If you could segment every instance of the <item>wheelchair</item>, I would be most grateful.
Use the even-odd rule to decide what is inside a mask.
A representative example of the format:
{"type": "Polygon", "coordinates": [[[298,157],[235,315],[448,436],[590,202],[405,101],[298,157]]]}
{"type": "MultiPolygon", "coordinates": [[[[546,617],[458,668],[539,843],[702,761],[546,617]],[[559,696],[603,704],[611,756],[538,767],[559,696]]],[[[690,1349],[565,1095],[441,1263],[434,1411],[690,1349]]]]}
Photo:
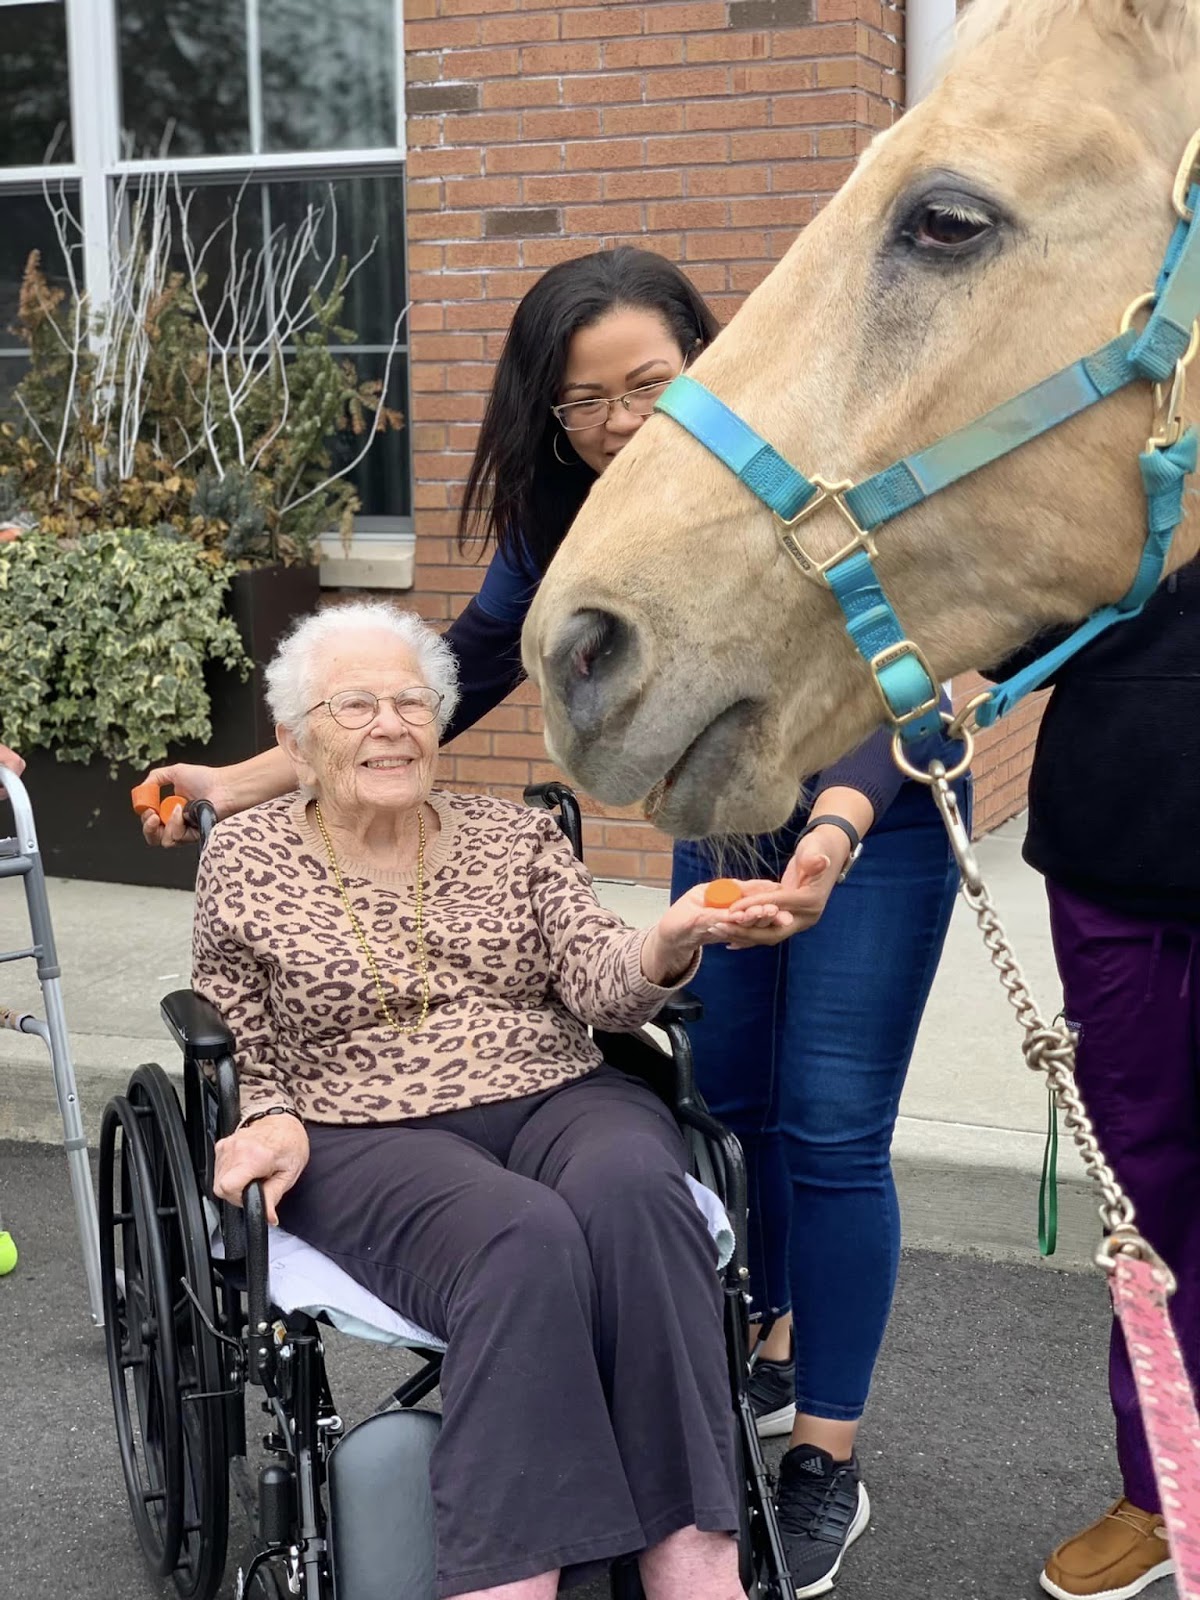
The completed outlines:
{"type": "MultiPolygon", "coordinates": [[[[120,1456],[136,1535],[154,1575],[172,1582],[181,1600],[211,1600],[223,1582],[233,1486],[247,1509],[254,1539],[237,1574],[235,1594],[311,1600],[432,1600],[435,1532],[428,1466],[441,1418],[418,1405],[437,1388],[443,1351],[437,1339],[409,1325],[385,1327],[382,1337],[416,1351],[422,1364],[373,1415],[347,1430],[338,1414],[326,1372],[323,1329],[330,1325],[380,1338],[380,1324],[399,1317],[376,1301],[374,1314],[343,1296],[326,1304],[293,1280],[281,1294],[284,1263],[272,1257],[261,1185],[248,1185],[242,1209],[213,1202],[214,1139],[232,1132],[240,1118],[233,1038],[215,1009],[188,989],[166,995],[161,1014],[183,1053],[183,1106],[162,1067],[142,1064],[104,1111],[99,1150],[99,1221],[106,1350],[120,1456]],[[268,1426],[260,1451],[251,1449],[246,1422],[246,1385],[257,1389],[268,1426]]],[[[698,1000],[685,994],[668,1001],[649,1032],[595,1036],[607,1062],[646,1081],[673,1110],[688,1144],[691,1182],[715,1194],[731,1229],[722,1277],[730,1403],[735,1413],[741,1500],[740,1557],[744,1587],[765,1600],[796,1600],[778,1531],[767,1472],[746,1391],[748,1344],[745,1167],[738,1141],[709,1115],[694,1087],[687,1025],[701,1014],[698,1000]]],[[[575,796],[562,784],[527,788],[526,803],[554,811],[576,854],[581,857],[581,816],[575,796]]],[[[642,1593],[635,1556],[614,1561],[609,1578],[614,1600],[638,1600],[642,1593]]],[[[194,801],[190,818],[205,839],[215,819],[211,806],[194,801]]]]}

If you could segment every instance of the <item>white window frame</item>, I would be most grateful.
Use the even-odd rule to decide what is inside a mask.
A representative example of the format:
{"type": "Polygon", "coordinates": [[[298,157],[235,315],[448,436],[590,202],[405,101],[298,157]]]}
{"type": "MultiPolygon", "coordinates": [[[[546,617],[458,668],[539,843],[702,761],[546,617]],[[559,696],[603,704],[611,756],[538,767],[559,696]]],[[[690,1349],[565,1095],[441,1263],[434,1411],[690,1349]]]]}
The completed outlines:
{"type": "MultiPolygon", "coordinates": [[[[120,77],[116,0],[61,0],[66,16],[73,162],[0,169],[0,193],[67,181],[78,185],[84,247],[84,281],[94,305],[106,300],[111,282],[110,246],[113,195],[121,180],[165,171],[193,177],[318,176],[343,170],[364,173],[402,168],[406,159],[403,0],[392,0],[394,25],[396,123],[392,145],[367,149],[284,152],[263,152],[262,102],[257,45],[261,8],[271,0],[245,0],[251,148],[245,154],[143,159],[125,158],[121,148],[120,77]]],[[[323,559],[338,573],[330,582],[411,588],[413,564],[412,517],[368,517],[356,532],[352,557],[347,559],[335,534],[325,538],[323,559]]],[[[31,0],[0,0],[1,9],[31,0]]]]}

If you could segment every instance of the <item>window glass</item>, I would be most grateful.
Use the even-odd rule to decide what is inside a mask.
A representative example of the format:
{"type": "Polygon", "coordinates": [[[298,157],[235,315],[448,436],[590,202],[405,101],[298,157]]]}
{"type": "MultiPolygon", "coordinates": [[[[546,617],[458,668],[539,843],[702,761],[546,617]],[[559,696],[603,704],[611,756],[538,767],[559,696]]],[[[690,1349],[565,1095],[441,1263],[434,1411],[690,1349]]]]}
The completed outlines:
{"type": "MultiPolygon", "coordinates": [[[[382,173],[261,180],[190,180],[181,191],[188,215],[188,234],[198,255],[203,250],[201,298],[219,340],[229,338],[231,272],[235,276],[240,304],[258,307],[248,332],[260,338],[267,323],[262,287],[270,283],[276,304],[289,277],[289,251],[311,216],[316,246],[295,275],[289,305],[299,309],[314,286],[329,291],[343,257],[352,264],[367,256],[348,285],[338,325],[354,334],[350,342],[332,346],[352,361],[361,380],[382,382],[395,322],[406,302],[401,174],[399,169],[382,173]]],[[[360,494],[364,516],[400,516],[411,512],[406,427],[382,434],[351,478],[360,494]]],[[[386,400],[390,408],[407,415],[407,328],[401,324],[399,347],[392,358],[386,400]]],[[[336,468],[347,464],[362,449],[363,439],[349,435],[329,441],[336,468]]],[[[174,265],[185,271],[187,258],[181,241],[173,249],[174,265]]],[[[176,218],[175,238],[183,234],[176,218]]]]}
{"type": "Polygon", "coordinates": [[[390,147],[396,143],[395,51],[393,32],[395,19],[394,0],[340,0],[336,6],[325,0],[275,0],[261,6],[263,150],[280,152],[390,147]]]}
{"type": "MultiPolygon", "coordinates": [[[[11,421],[20,428],[23,419],[12,394],[29,368],[29,359],[16,329],[22,284],[32,251],[39,252],[42,273],[51,289],[67,289],[68,277],[61,245],[56,235],[51,207],[67,205],[78,215],[78,194],[75,186],[58,184],[49,187],[49,203],[46,192],[0,192],[0,421],[11,421]]],[[[68,220],[65,233],[73,256],[77,282],[82,272],[82,253],[76,225],[68,220]]]]}
{"type": "MultiPolygon", "coordinates": [[[[66,204],[77,217],[77,191],[73,186],[51,185],[47,191],[11,192],[0,190],[0,352],[11,352],[22,348],[14,327],[17,320],[22,284],[31,253],[40,252],[42,270],[51,287],[65,287],[68,280],[61,246],[55,230],[52,206],[60,209],[66,204]]],[[[73,220],[66,223],[66,236],[74,255],[76,275],[81,272],[77,225],[73,220]]]]}
{"type": "Polygon", "coordinates": [[[391,147],[396,143],[395,0],[220,0],[119,0],[123,126],[135,157],[168,153],[182,156],[391,147]],[[257,59],[251,59],[248,41],[258,35],[257,59]]]}
{"type": "Polygon", "coordinates": [[[133,157],[190,156],[248,152],[251,148],[246,36],[246,0],[117,0],[123,136],[133,157]]]}
{"type": "MultiPolygon", "coordinates": [[[[283,286],[288,245],[312,216],[316,259],[309,258],[295,280],[291,301],[302,300],[324,271],[323,288],[329,289],[342,256],[352,264],[368,256],[348,284],[340,323],[354,333],[354,345],[388,347],[394,322],[405,303],[403,180],[399,169],[381,173],[260,180],[190,180],[181,192],[189,202],[188,232],[197,250],[211,239],[203,262],[207,281],[201,294],[213,318],[221,325],[222,302],[235,260],[250,284],[247,259],[261,253],[264,239],[274,238],[271,256],[272,282],[283,286]],[[236,210],[236,234],[231,224],[236,210]]],[[[182,270],[185,263],[182,244],[175,245],[175,259],[182,270]]]]}
{"type": "Polygon", "coordinates": [[[71,141],[65,8],[60,0],[43,0],[39,3],[0,4],[0,166],[38,165],[50,157],[57,162],[70,162],[73,158],[71,141]]]}
{"type": "MultiPolygon", "coordinates": [[[[363,516],[408,516],[412,511],[408,456],[409,445],[407,424],[403,428],[389,430],[377,437],[366,457],[348,475],[359,496],[363,516]]],[[[407,419],[409,408],[407,388],[407,357],[401,352],[393,357],[385,399],[389,408],[407,419]]],[[[338,434],[331,442],[331,458],[334,470],[338,470],[355,459],[362,450],[364,439],[350,434],[338,434]]],[[[386,360],[384,353],[358,353],[351,356],[360,380],[382,382],[386,360]]]]}

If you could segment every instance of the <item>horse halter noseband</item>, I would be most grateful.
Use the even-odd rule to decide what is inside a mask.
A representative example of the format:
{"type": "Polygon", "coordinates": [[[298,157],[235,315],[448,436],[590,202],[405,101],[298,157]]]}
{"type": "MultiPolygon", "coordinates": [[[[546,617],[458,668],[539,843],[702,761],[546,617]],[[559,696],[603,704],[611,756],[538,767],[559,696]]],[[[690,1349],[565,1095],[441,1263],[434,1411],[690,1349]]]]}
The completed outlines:
{"type": "Polygon", "coordinates": [[[1187,371],[1200,341],[1200,130],[1190,141],[1175,179],[1172,202],[1178,219],[1154,290],[1134,301],[1125,314],[1118,337],[964,427],[857,484],[806,477],[704,386],[686,373],[673,380],[656,404],[730,469],[776,517],[778,542],[803,575],[829,589],[843,610],[848,633],[868,667],[894,733],[893,752],[905,771],[920,778],[905,749],[946,726],[966,747],[954,775],[968,767],[973,750],[968,714],[978,727],[990,726],[1104,630],[1139,613],[1162,578],[1174,531],[1182,520],[1185,479],[1197,468],[1197,433],[1182,420],[1187,371]],[[1147,503],[1147,532],[1135,580],[1123,598],[1094,612],[1063,642],[990,691],[975,698],[957,721],[939,710],[939,685],[920,648],[907,637],[875,571],[875,530],[934,495],[1139,380],[1154,384],[1155,420],[1152,434],[1138,459],[1147,503]],[[801,543],[800,527],[827,505],[842,516],[850,537],[833,555],[819,561],[801,543]],[[1139,332],[1133,320],[1148,308],[1148,321],[1139,332]]]}

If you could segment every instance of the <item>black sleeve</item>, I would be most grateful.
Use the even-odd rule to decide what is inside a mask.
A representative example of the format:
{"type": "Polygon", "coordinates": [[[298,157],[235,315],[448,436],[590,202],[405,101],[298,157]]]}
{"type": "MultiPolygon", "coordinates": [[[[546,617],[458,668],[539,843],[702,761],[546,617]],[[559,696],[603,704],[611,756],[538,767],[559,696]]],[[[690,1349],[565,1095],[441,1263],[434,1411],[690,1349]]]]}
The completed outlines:
{"type": "Polygon", "coordinates": [[[442,738],[443,745],[466,731],[509,695],[525,678],[520,655],[521,621],[502,620],[489,615],[473,597],[464,610],[443,635],[458,657],[461,695],[456,711],[442,738]]]}

